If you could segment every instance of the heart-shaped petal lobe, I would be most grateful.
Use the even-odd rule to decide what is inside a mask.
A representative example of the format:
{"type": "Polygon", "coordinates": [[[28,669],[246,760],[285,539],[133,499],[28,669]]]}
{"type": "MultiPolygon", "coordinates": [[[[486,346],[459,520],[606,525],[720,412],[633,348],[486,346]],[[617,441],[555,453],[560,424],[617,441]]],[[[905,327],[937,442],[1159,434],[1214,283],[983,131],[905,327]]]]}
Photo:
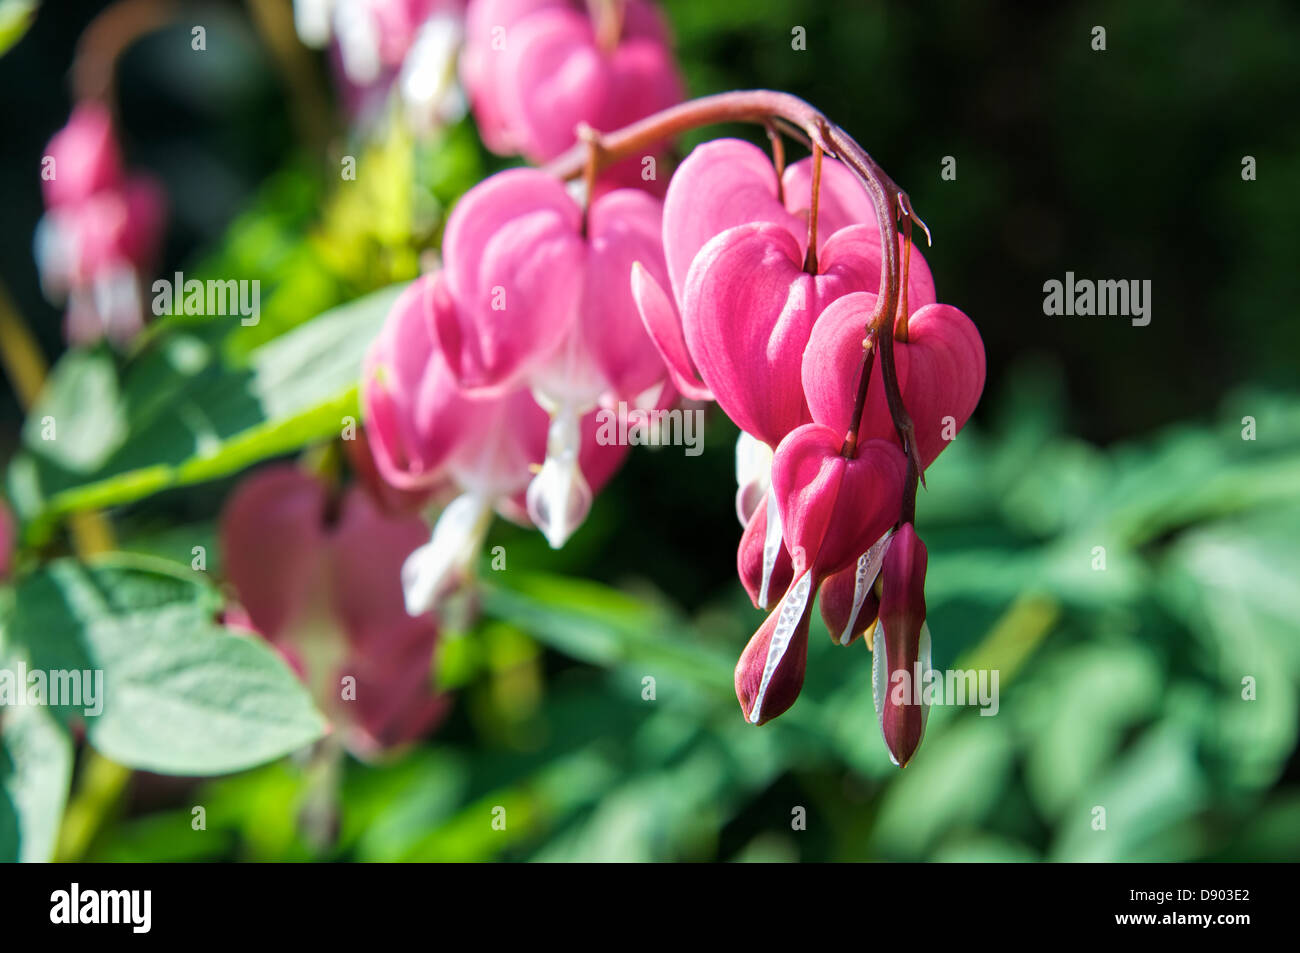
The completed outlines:
{"type": "Polygon", "coordinates": [[[805,229],[799,219],[788,212],[779,200],[776,171],[766,153],[750,143],[735,139],[716,139],[695,147],[673,174],[665,199],[664,212],[664,246],[671,289],[676,300],[682,301],[688,273],[697,254],[714,237],[735,226],[763,222],[779,226],[794,234],[805,229]]]}
{"type": "Polygon", "coordinates": [[[712,239],[696,257],[688,276],[682,310],[684,339],[702,378],[723,410],[743,430],[774,447],[793,428],[809,421],[801,380],[802,356],[817,316],[833,299],[863,288],[876,278],[864,254],[871,235],[862,226],[842,230],[828,244],[819,275],[804,273],[799,244],[786,229],[768,223],[736,226],[712,239]]]}
{"type": "Polygon", "coordinates": [[[459,385],[497,394],[519,386],[530,371],[551,354],[576,321],[582,296],[587,249],[581,235],[581,211],[556,179],[536,169],[511,169],[493,176],[473,188],[462,198],[450,216],[443,243],[445,281],[432,289],[430,314],[432,333],[459,385]]]}
{"type": "MultiPolygon", "coordinates": [[[[972,322],[955,307],[931,303],[914,312],[909,320],[908,341],[894,341],[894,355],[901,396],[917,433],[919,456],[924,467],[929,465],[968,420],[978,402],[985,378],[985,358],[982,342],[972,322]]],[[[862,362],[865,327],[878,298],[869,292],[842,296],[827,307],[814,327],[803,359],[802,376],[805,393],[812,419],[844,434],[848,430],[862,362]]],[[[859,437],[898,441],[885,396],[881,364],[877,358],[873,368],[859,437]]]]}
{"type": "Polygon", "coordinates": [[[777,500],[786,543],[797,575],[813,568],[821,578],[849,567],[898,519],[907,464],[900,449],[886,441],[872,440],[859,445],[855,458],[840,456],[843,436],[820,424],[807,424],[792,432],[777,449],[772,467],[772,486],[777,500]]]}

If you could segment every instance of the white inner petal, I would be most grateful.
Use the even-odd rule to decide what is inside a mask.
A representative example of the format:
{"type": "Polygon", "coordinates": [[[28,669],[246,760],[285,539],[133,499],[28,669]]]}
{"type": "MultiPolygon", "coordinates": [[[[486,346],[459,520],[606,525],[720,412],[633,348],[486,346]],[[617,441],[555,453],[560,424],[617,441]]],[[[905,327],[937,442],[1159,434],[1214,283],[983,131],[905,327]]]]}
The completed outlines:
{"type": "Polygon", "coordinates": [[[736,477],[738,486],[737,501],[737,514],[743,527],[747,524],[750,514],[747,510],[746,500],[762,499],[769,487],[773,452],[771,447],[743,430],[737,440],[735,452],[736,477]]]}
{"type": "Polygon", "coordinates": [[[321,48],[327,43],[330,35],[330,24],[329,24],[331,0],[294,0],[293,8],[295,27],[299,37],[305,45],[315,48],[321,48]]]}
{"type": "Polygon", "coordinates": [[[858,614],[880,571],[888,541],[893,533],[890,528],[859,559],[856,566],[854,598],[850,614],[840,638],[841,645],[848,645],[851,639],[853,626],[858,614]]]}
{"type": "Polygon", "coordinates": [[[431,610],[444,590],[460,575],[466,572],[480,550],[491,520],[492,511],[489,501],[479,494],[466,493],[456,498],[445,508],[434,526],[430,541],[413,551],[402,564],[401,576],[406,610],[410,616],[417,616],[431,610]]]}
{"type": "Polygon", "coordinates": [[[579,456],[581,441],[580,416],[567,406],[559,408],[550,425],[547,443],[547,456],[540,470],[530,483],[526,492],[526,504],[529,518],[545,535],[552,548],[559,549],[585,519],[591,508],[592,493],[579,467],[579,456]]]}
{"type": "Polygon", "coordinates": [[[776,561],[781,551],[782,543],[782,525],[779,511],[774,493],[769,489],[766,495],[767,518],[763,552],[762,574],[759,597],[759,604],[763,607],[768,606],[770,583],[776,561]]]}
{"type": "Polygon", "coordinates": [[[466,106],[464,96],[457,83],[456,58],[463,39],[463,28],[456,18],[444,15],[435,15],[422,26],[403,64],[399,85],[413,127],[422,132],[457,121],[464,115],[466,106]]]}
{"type": "Polygon", "coordinates": [[[381,66],[380,59],[380,37],[377,23],[365,3],[343,2],[335,10],[335,31],[344,70],[353,83],[363,87],[374,82],[379,76],[381,66]]]}

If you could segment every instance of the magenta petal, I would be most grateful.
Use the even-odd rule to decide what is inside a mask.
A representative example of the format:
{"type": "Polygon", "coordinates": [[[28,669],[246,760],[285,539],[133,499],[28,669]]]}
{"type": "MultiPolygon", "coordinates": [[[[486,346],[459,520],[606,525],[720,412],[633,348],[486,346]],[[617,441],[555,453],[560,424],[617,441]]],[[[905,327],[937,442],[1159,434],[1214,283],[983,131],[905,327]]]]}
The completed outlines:
{"type": "Polygon", "coordinates": [[[787,212],[777,198],[777,179],[775,169],[766,153],[750,143],[734,139],[716,139],[696,147],[678,167],[670,182],[664,205],[664,248],[671,288],[677,301],[682,301],[688,274],[695,256],[710,240],[725,230],[743,224],[765,222],[780,226],[795,235],[805,230],[799,219],[787,212]]]}
{"type": "Polygon", "coordinates": [[[609,132],[681,102],[685,93],[672,50],[663,41],[640,37],[628,38],[625,30],[624,38],[609,61],[604,99],[598,115],[591,124],[601,131],[609,132]]]}
{"type": "Polygon", "coordinates": [[[917,434],[918,451],[923,465],[928,466],[942,451],[970,417],[979,401],[985,380],[985,354],[980,336],[972,321],[959,310],[948,305],[930,304],[913,313],[908,324],[908,341],[897,348],[907,365],[907,377],[902,386],[903,397],[917,434]]]}
{"type": "Polygon", "coordinates": [[[633,266],[639,264],[653,282],[665,281],[661,239],[661,202],[640,190],[620,189],[604,195],[592,204],[588,224],[589,250],[580,326],[583,342],[608,387],[611,399],[632,400],[665,377],[664,363],[648,335],[632,293],[633,266]]]}
{"type": "Polygon", "coordinates": [[[559,154],[575,141],[575,127],[581,122],[594,123],[599,117],[607,84],[608,66],[595,44],[589,17],[568,9],[560,8],[532,14],[510,29],[503,56],[504,114],[519,133],[519,148],[534,161],[544,162],[559,154]]]}
{"type": "Polygon", "coordinates": [[[779,507],[787,548],[790,552],[796,574],[812,568],[822,577],[849,567],[898,519],[907,464],[899,448],[879,439],[860,444],[856,456],[850,460],[840,455],[844,436],[821,424],[807,424],[793,431],[777,449],[773,459],[772,485],[779,507]]]}
{"type": "Polygon", "coordinates": [[[464,386],[497,392],[517,386],[532,368],[546,358],[567,332],[576,318],[587,248],[580,235],[581,212],[557,180],[535,169],[513,169],[493,176],[467,192],[451,214],[443,242],[445,284],[432,295],[432,328],[454,377],[464,386]]]}
{"type": "Polygon", "coordinates": [[[713,395],[699,378],[685,343],[680,319],[675,305],[652,274],[639,262],[634,264],[631,274],[631,288],[644,328],[657,349],[675,386],[684,395],[695,400],[713,400],[713,395]]]}
{"type": "Polygon", "coordinates": [[[432,346],[426,313],[434,287],[443,279],[438,274],[416,279],[396,300],[383,327],[364,359],[361,393],[363,414],[378,470],[388,484],[405,489],[429,488],[440,480],[440,469],[466,435],[477,433],[474,406],[460,394],[451,375],[432,346]]]}
{"type": "Polygon", "coordinates": [[[791,429],[809,420],[801,379],[802,356],[815,320],[830,300],[863,287],[873,277],[851,253],[856,249],[854,229],[841,231],[830,244],[821,275],[805,274],[799,244],[787,230],[772,224],[751,224],[733,228],[711,240],[696,257],[687,279],[682,311],[684,338],[702,379],[726,414],[743,430],[774,447],[791,429]]]}
{"type": "Polygon", "coordinates": [[[925,619],[924,583],[928,559],[926,549],[911,523],[906,523],[890,538],[881,571],[881,589],[879,619],[873,649],[873,694],[882,732],[892,760],[900,766],[906,766],[920,744],[925,726],[927,708],[921,683],[930,667],[929,634],[925,619]]]}
{"type": "Polygon", "coordinates": [[[54,135],[46,147],[44,156],[53,160],[52,177],[46,178],[43,174],[41,183],[47,207],[81,202],[100,191],[119,188],[122,183],[121,163],[110,111],[100,103],[84,102],[75,108],[65,126],[54,135]]]}
{"type": "Polygon", "coordinates": [[[432,663],[438,630],[432,616],[412,617],[406,613],[401,584],[401,566],[406,557],[428,539],[428,529],[419,518],[390,518],[380,513],[363,493],[354,489],[344,497],[338,523],[331,537],[332,583],[336,609],[348,637],[348,655],[338,674],[356,677],[356,701],[340,701],[340,710],[349,715],[356,737],[354,747],[378,750],[409,741],[426,732],[444,711],[448,702],[432,689],[432,663]]]}
{"type": "MultiPolygon", "coordinates": [[[[855,292],[837,298],[821,314],[812,331],[802,359],[801,375],[804,392],[812,419],[844,436],[852,427],[851,419],[865,353],[863,345],[878,300],[876,295],[868,292],[855,292]]],[[[860,438],[889,438],[893,429],[886,413],[884,429],[864,428],[858,433],[860,438]]],[[[878,387],[879,373],[873,361],[873,391],[869,391],[869,398],[878,397],[883,403],[883,393],[878,387]]]]}
{"type": "MultiPolygon", "coordinates": [[[[836,231],[854,224],[867,226],[875,232],[878,228],[875,208],[864,186],[846,166],[834,159],[823,158],[818,224],[819,245],[823,245],[836,231]]],[[[789,211],[806,221],[811,206],[812,160],[810,156],[788,166],[782,178],[785,204],[789,211]]]]}
{"type": "Polygon", "coordinates": [[[812,606],[812,573],[806,573],[791,585],[782,599],[753,636],[742,653],[734,673],[736,693],[747,722],[761,725],[787,711],[796,701],[804,680],[809,626],[812,606]]]}
{"type": "Polygon", "coordinates": [[[326,490],[318,480],[290,465],[277,465],[261,470],[241,481],[227,502],[221,516],[219,530],[225,571],[255,628],[272,642],[283,635],[295,616],[305,609],[309,594],[317,588],[324,572],[327,541],[324,529],[326,490]]]}

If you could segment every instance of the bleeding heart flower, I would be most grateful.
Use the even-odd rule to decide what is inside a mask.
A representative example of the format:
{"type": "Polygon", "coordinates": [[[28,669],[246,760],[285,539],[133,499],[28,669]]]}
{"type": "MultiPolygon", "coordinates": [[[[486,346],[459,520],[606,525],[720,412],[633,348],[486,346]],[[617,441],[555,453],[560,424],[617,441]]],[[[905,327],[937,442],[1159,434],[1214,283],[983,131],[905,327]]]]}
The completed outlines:
{"type": "MultiPolygon", "coordinates": [[[[985,378],[985,356],[980,335],[968,317],[954,307],[923,301],[910,316],[906,340],[894,340],[895,365],[901,396],[914,425],[922,467],[928,467],[966,423],[979,401],[985,378]]],[[[803,357],[802,384],[813,418],[843,432],[849,430],[858,375],[861,368],[866,324],[878,301],[873,293],[846,295],[832,303],[818,320],[803,357]]],[[[885,396],[880,362],[875,360],[860,432],[861,437],[898,441],[885,396]]]]}
{"type": "Polygon", "coordinates": [[[925,693],[930,667],[930,634],[925,619],[924,583],[927,564],[927,551],[911,523],[905,523],[889,540],[880,574],[881,588],[879,617],[873,647],[873,696],[883,735],[892,761],[901,767],[907,764],[919,746],[924,732],[928,710],[925,693]]]}
{"type": "Polygon", "coordinates": [[[663,21],[653,6],[641,0],[593,5],[602,20],[594,23],[584,0],[473,0],[467,12],[466,46],[461,61],[462,76],[484,144],[501,155],[521,153],[537,164],[552,159],[574,143],[576,126],[582,122],[600,131],[610,131],[680,102],[683,94],[663,21]]]}
{"type": "Polygon", "coordinates": [[[898,519],[907,464],[901,450],[884,440],[870,440],[860,444],[853,458],[841,456],[843,435],[821,424],[807,424],[792,432],[779,446],[773,460],[772,485],[796,576],[811,569],[821,578],[851,566],[898,519]]]}
{"type": "Polygon", "coordinates": [[[48,209],[36,228],[34,251],[45,295],[54,303],[68,302],[64,333],[72,344],[89,344],[105,336],[120,346],[132,339],[143,326],[146,314],[141,286],[144,275],[154,267],[161,238],[166,202],[161,188],[149,176],[124,177],[108,110],[97,104],[77,105],[68,124],[48,143],[42,183],[48,209]]]}
{"type": "MultiPolygon", "coordinates": [[[[759,725],[789,709],[802,685],[812,599],[824,579],[848,566],[888,530],[899,510],[907,464],[899,448],[879,439],[859,445],[855,458],[841,456],[842,437],[823,425],[809,424],[795,429],[779,446],[772,462],[772,495],[790,553],[793,582],[744,651],[736,670],[736,691],[747,720],[759,725]]],[[[761,521],[770,518],[766,509],[756,514],[745,536],[755,540],[761,521]]],[[[752,553],[754,543],[742,544],[742,557],[752,553]]],[[[742,578],[753,577],[752,569],[741,563],[742,578]]],[[[750,591],[756,604],[765,605],[764,592],[756,596],[750,591]]]]}
{"type": "MultiPolygon", "coordinates": [[[[812,159],[804,159],[786,168],[779,184],[775,168],[763,150],[743,141],[720,138],[696,148],[674,174],[665,199],[663,236],[666,262],[674,301],[648,275],[634,275],[634,295],[649,335],[659,349],[676,386],[691,398],[714,398],[741,428],[774,447],[787,432],[809,419],[801,393],[799,362],[817,316],[836,297],[856,290],[879,290],[881,258],[876,218],[868,195],[851,171],[834,160],[824,159],[819,197],[817,276],[804,272],[811,201],[812,159]]],[[[917,301],[933,301],[933,286],[925,261],[914,251],[908,286],[917,301]]]]}
{"type": "Polygon", "coordinates": [[[41,185],[46,207],[51,208],[81,202],[100,192],[119,190],[124,183],[120,154],[114,132],[111,115],[106,106],[96,102],[84,102],[76,105],[66,125],[53,136],[45,148],[41,185]]]}
{"type": "Polygon", "coordinates": [[[416,739],[431,729],[446,711],[449,700],[433,691],[431,667],[438,632],[431,616],[412,617],[405,612],[398,575],[403,559],[425,536],[420,519],[385,517],[359,488],[350,489],[336,502],[318,478],[283,464],[265,469],[241,482],[221,515],[220,530],[226,572],[252,627],[280,650],[299,672],[324,711],[345,728],[344,739],[352,751],[363,756],[416,739]]]}
{"type": "Polygon", "coordinates": [[[486,394],[500,394],[526,385],[554,420],[546,440],[546,459],[527,498],[529,515],[557,548],[581,522],[590,503],[589,479],[581,470],[583,417],[601,404],[653,405],[661,399],[667,374],[641,323],[632,295],[630,277],[635,264],[662,277],[660,202],[638,190],[614,190],[595,199],[585,213],[557,180],[538,170],[516,169],[493,176],[466,194],[450,217],[444,242],[445,279],[434,284],[430,295],[432,333],[459,386],[486,394]]]}
{"type": "Polygon", "coordinates": [[[598,424],[594,412],[579,419],[579,433],[569,441],[582,449],[573,459],[555,457],[549,471],[545,464],[555,427],[527,389],[482,393],[459,388],[430,329],[430,310],[445,278],[431,274],[415,281],[395,302],[386,324],[368,353],[363,366],[362,406],[377,471],[386,483],[402,491],[429,492],[451,486],[460,492],[439,514],[428,542],[411,553],[401,572],[409,611],[414,615],[429,610],[439,598],[470,575],[495,511],[516,522],[527,522],[525,507],[543,532],[568,534],[585,517],[594,493],[611,477],[626,454],[626,446],[600,444],[593,439],[598,424]],[[535,482],[543,487],[530,502],[524,492],[535,482]]]}

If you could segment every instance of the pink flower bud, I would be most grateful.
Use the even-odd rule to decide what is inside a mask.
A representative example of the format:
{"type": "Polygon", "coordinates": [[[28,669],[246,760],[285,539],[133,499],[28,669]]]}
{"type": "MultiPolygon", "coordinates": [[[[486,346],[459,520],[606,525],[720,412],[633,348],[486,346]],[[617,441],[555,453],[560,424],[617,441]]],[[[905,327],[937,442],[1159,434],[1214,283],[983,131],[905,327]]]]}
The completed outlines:
{"type": "Polygon", "coordinates": [[[735,671],[735,686],[738,699],[747,720],[756,725],[761,725],[787,711],[794,703],[802,687],[805,671],[808,634],[813,590],[811,573],[804,573],[790,588],[747,645],[740,658],[735,671]]]}
{"type": "Polygon", "coordinates": [[[927,563],[927,550],[910,523],[906,523],[890,537],[880,574],[882,590],[878,622],[873,645],[873,696],[884,739],[892,761],[901,767],[907,764],[919,746],[923,735],[928,709],[925,694],[927,675],[930,668],[930,635],[925,620],[924,582],[927,563]]]}

